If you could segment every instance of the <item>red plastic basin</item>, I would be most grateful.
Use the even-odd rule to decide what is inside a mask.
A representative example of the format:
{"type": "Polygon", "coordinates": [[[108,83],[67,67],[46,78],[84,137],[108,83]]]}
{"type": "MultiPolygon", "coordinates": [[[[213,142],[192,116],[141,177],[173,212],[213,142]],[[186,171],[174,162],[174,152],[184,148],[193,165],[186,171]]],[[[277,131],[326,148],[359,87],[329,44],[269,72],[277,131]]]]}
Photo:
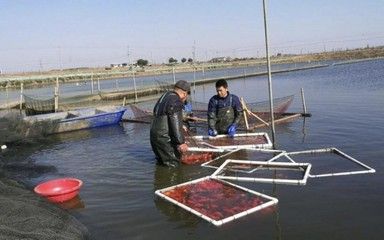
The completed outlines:
{"type": "Polygon", "coordinates": [[[34,188],[35,193],[36,193],[52,202],[63,202],[69,200],[73,198],[78,194],[79,190],[83,183],[81,180],[74,178],[59,178],[61,179],[57,179],[51,180],[41,183],[34,188]]]}

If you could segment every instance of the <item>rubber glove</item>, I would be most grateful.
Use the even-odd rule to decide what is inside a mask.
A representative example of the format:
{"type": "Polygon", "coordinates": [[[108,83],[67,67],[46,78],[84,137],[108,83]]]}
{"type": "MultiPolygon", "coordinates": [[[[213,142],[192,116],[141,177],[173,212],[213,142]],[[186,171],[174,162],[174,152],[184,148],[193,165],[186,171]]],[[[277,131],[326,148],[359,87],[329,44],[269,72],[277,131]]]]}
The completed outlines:
{"type": "Polygon", "coordinates": [[[230,137],[234,137],[234,136],[236,133],[236,124],[232,123],[234,124],[231,124],[228,128],[228,134],[230,137]]]}
{"type": "Polygon", "coordinates": [[[191,103],[186,103],[184,106],[184,111],[187,113],[192,113],[192,107],[191,103]]]}
{"type": "Polygon", "coordinates": [[[209,136],[213,136],[213,137],[217,136],[218,133],[217,130],[209,128],[208,130],[208,134],[209,136]]]}

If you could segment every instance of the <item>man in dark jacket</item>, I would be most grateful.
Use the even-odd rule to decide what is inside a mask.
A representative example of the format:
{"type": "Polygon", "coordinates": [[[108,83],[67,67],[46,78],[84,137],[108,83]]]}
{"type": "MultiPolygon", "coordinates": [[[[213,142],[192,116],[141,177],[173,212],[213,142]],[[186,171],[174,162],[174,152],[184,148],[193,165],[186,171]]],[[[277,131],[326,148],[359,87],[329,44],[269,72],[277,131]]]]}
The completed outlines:
{"type": "Polygon", "coordinates": [[[229,93],[228,88],[228,83],[224,80],[218,80],[215,85],[217,94],[212,97],[209,102],[208,107],[208,134],[211,136],[215,136],[218,134],[227,134],[232,137],[236,134],[236,130],[238,126],[240,119],[242,115],[242,107],[239,99],[236,95],[229,93]]]}
{"type": "Polygon", "coordinates": [[[173,91],[169,91],[163,94],[157,102],[154,108],[154,118],[151,124],[150,137],[151,146],[154,153],[159,164],[163,164],[169,166],[178,166],[181,157],[181,153],[186,152],[188,149],[183,132],[183,112],[184,104],[190,91],[190,84],[184,80],[180,80],[175,85],[173,91]]]}

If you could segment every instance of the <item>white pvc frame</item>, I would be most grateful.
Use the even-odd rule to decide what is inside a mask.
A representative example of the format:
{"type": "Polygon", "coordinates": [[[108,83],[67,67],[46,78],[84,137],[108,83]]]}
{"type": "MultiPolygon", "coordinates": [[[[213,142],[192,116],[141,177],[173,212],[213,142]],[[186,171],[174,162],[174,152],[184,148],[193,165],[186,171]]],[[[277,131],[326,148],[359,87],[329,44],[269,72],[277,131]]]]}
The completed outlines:
{"type": "MultiPolygon", "coordinates": [[[[214,169],[218,169],[219,167],[214,166],[210,165],[210,163],[217,161],[233,153],[237,152],[241,150],[245,150],[254,151],[265,153],[276,153],[277,155],[265,161],[268,162],[272,162],[284,155],[285,151],[280,150],[264,149],[247,148],[245,149],[237,149],[229,152],[221,156],[217,157],[214,159],[201,164],[202,167],[212,168],[214,169]]],[[[239,171],[241,172],[245,172],[249,173],[249,171],[239,171]]]]}
{"type": "Polygon", "coordinates": [[[249,189],[230,183],[226,181],[215,178],[214,180],[216,180],[233,187],[247,192],[262,198],[265,200],[269,200],[255,207],[236,214],[232,216],[219,220],[215,220],[175,200],[169,197],[162,193],[163,192],[168,191],[180,186],[192,184],[211,178],[210,175],[206,177],[187,182],[166,188],[155,191],[155,194],[164,199],[186,210],[207,221],[215,225],[216,226],[220,226],[224,224],[239,218],[261,210],[268,207],[278,204],[278,199],[258,192],[249,189]]]}
{"type": "Polygon", "coordinates": [[[329,153],[333,153],[337,154],[342,157],[355,163],[360,166],[366,170],[341,172],[331,173],[320,174],[314,175],[310,174],[309,177],[312,178],[330,177],[335,176],[341,176],[357,174],[375,173],[377,171],[376,170],[369,166],[363,163],[348,155],[336,148],[331,148],[317,149],[293,152],[289,152],[285,153],[287,158],[292,162],[295,163],[296,161],[289,156],[301,155],[299,154],[329,153]]]}
{"type": "Polygon", "coordinates": [[[227,159],[210,177],[221,179],[237,181],[270,183],[279,184],[301,185],[305,185],[309,176],[311,168],[311,163],[301,163],[279,162],[271,162],[259,161],[239,160],[227,159]],[[256,172],[260,165],[265,166],[269,168],[290,167],[295,167],[299,170],[304,171],[303,178],[301,179],[290,179],[268,178],[241,177],[226,176],[220,175],[221,171],[230,163],[236,163],[243,164],[258,165],[252,170],[248,173],[256,172]]]}
{"type": "Polygon", "coordinates": [[[263,132],[259,132],[257,133],[246,133],[236,134],[235,133],[234,138],[239,137],[245,137],[250,136],[248,137],[260,136],[264,136],[266,140],[266,143],[262,144],[258,144],[238,145],[216,146],[212,145],[203,141],[206,139],[229,138],[230,138],[230,136],[225,134],[214,136],[216,137],[208,136],[201,136],[201,135],[191,137],[199,141],[201,141],[201,144],[203,144],[211,148],[221,149],[228,150],[232,150],[248,148],[256,148],[260,149],[261,148],[265,148],[269,149],[273,147],[273,145],[267,133],[263,132]]]}

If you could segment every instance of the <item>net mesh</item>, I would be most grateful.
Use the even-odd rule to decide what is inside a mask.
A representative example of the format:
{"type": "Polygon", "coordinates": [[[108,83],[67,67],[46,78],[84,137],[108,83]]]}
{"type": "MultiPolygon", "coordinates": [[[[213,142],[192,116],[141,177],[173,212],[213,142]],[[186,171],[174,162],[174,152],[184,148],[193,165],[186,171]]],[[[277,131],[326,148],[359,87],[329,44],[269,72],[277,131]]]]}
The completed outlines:
{"type": "MultiPolygon", "coordinates": [[[[273,99],[274,107],[274,112],[277,113],[281,113],[285,112],[293,101],[294,99],[294,95],[290,95],[285,97],[275,98],[273,99]]],[[[248,104],[247,105],[248,109],[254,112],[270,112],[269,101],[268,99],[267,101],[246,103],[248,104]]],[[[194,110],[203,111],[207,111],[208,103],[201,102],[197,101],[192,102],[192,103],[194,110]]]]}
{"type": "MultiPolygon", "coordinates": [[[[152,116],[152,111],[147,109],[153,109],[153,106],[146,108],[135,104],[131,104],[126,106],[127,112],[124,117],[124,120],[129,121],[146,122],[150,123],[152,116]]],[[[293,101],[295,95],[292,95],[274,99],[274,115],[276,120],[284,116],[283,113],[287,111],[288,108],[293,101]]],[[[207,108],[208,104],[201,102],[192,102],[193,110],[193,116],[197,118],[197,120],[194,125],[198,127],[201,125],[206,126],[206,121],[202,121],[207,119],[207,108]]],[[[269,105],[269,101],[264,101],[262,102],[247,103],[248,109],[256,113],[262,119],[266,121],[270,121],[269,105]]],[[[260,121],[254,118],[248,118],[249,123],[252,124],[260,123],[260,121]]],[[[241,119],[240,125],[244,127],[245,125],[244,121],[245,120],[241,119]]]]}
{"type": "Polygon", "coordinates": [[[25,111],[27,116],[32,115],[47,113],[53,113],[55,110],[55,100],[53,96],[53,98],[45,99],[40,99],[36,97],[28,96],[24,94],[25,111]]]}

